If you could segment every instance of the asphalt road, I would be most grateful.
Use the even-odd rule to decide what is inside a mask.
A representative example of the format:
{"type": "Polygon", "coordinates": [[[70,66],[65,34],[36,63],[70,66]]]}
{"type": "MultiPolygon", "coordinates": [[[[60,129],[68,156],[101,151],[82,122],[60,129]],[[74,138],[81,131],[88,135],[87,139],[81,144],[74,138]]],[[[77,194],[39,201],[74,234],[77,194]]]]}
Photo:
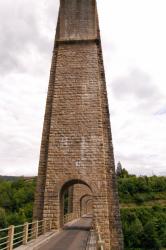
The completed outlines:
{"type": "Polygon", "coordinates": [[[74,223],[66,225],[63,231],[51,238],[51,239],[48,243],[44,244],[40,247],[40,250],[85,250],[86,248],[87,243],[92,221],[92,218],[88,217],[84,217],[74,223]]]}

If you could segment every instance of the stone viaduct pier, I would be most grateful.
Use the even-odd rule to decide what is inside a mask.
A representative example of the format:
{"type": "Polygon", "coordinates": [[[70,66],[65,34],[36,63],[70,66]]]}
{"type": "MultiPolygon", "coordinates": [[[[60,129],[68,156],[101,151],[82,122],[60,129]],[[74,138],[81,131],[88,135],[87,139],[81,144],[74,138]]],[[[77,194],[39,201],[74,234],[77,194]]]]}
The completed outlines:
{"type": "Polygon", "coordinates": [[[96,0],[61,0],[53,53],[44,124],[40,156],[39,170],[35,200],[34,215],[34,219],[40,220],[45,219],[52,219],[52,229],[58,229],[63,227],[65,214],[75,212],[81,212],[80,207],[85,201],[92,210],[94,228],[100,226],[101,236],[105,245],[105,249],[123,249],[123,239],[120,218],[118,197],[114,161],[113,149],[106,86],[98,19],[96,0]]]}

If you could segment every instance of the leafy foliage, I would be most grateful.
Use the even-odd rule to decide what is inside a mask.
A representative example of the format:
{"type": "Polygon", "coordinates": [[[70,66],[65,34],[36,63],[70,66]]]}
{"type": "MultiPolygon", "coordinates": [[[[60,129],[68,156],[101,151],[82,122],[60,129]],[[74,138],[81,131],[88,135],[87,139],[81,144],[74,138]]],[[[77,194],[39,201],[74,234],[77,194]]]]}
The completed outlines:
{"type": "Polygon", "coordinates": [[[0,228],[2,228],[11,224],[16,225],[24,223],[26,221],[31,221],[32,219],[32,212],[34,196],[35,180],[33,179],[29,180],[25,180],[22,178],[17,178],[10,180],[0,180],[0,228]]]}
{"type": "Polygon", "coordinates": [[[128,171],[124,168],[122,168],[122,166],[120,162],[118,162],[116,172],[117,177],[124,178],[128,177],[129,175],[128,171]]]}
{"type": "Polygon", "coordinates": [[[121,215],[123,228],[124,238],[126,249],[145,249],[156,250],[161,248],[162,245],[162,247],[166,247],[166,239],[165,241],[166,233],[166,208],[160,206],[149,208],[142,207],[140,208],[134,208],[130,209],[128,208],[121,209],[121,215]]]}
{"type": "Polygon", "coordinates": [[[149,201],[163,199],[166,195],[166,177],[159,177],[155,176],[149,177],[145,176],[139,177],[133,176],[129,176],[125,178],[118,178],[118,182],[120,201],[122,203],[127,203],[132,202],[139,204],[146,202],[144,201],[149,201]],[[162,196],[163,193],[163,198],[162,196]]]}
{"type": "Polygon", "coordinates": [[[124,236],[125,248],[127,250],[136,250],[143,249],[156,250],[166,248],[166,177],[160,177],[154,176],[150,177],[144,176],[137,177],[133,175],[125,175],[121,173],[118,177],[118,183],[119,193],[121,208],[121,216],[124,236]]]}

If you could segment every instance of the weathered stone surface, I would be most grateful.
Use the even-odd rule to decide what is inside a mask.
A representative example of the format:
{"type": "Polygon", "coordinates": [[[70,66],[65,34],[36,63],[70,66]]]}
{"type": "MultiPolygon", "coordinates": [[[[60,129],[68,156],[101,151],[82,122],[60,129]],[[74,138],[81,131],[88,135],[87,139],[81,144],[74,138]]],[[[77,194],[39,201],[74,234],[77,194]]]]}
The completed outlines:
{"type": "Polygon", "coordinates": [[[88,187],[93,197],[93,206],[94,222],[100,226],[102,239],[104,240],[106,249],[123,249],[123,241],[120,218],[115,172],[113,150],[106,88],[99,30],[97,17],[96,0],[61,0],[60,10],[52,62],[45,117],[40,157],[38,180],[35,199],[34,218],[38,219],[47,218],[53,218],[53,224],[54,228],[58,228],[62,226],[63,206],[62,198],[64,190],[75,184],[82,184],[88,187]]]}
{"type": "Polygon", "coordinates": [[[60,19],[59,26],[57,34],[57,40],[62,41],[80,40],[95,39],[97,38],[97,14],[95,6],[95,0],[61,0],[60,12],[59,19],[60,19]]]}
{"type": "Polygon", "coordinates": [[[87,210],[85,206],[86,206],[85,201],[83,204],[81,201],[84,196],[89,197],[87,198],[91,197],[91,201],[93,199],[92,196],[91,190],[86,186],[84,185],[76,184],[75,186],[74,184],[73,193],[73,211],[74,213],[78,213],[83,215],[83,214],[87,213],[85,211],[87,210]],[[84,213],[83,212],[84,210],[84,213]]]}

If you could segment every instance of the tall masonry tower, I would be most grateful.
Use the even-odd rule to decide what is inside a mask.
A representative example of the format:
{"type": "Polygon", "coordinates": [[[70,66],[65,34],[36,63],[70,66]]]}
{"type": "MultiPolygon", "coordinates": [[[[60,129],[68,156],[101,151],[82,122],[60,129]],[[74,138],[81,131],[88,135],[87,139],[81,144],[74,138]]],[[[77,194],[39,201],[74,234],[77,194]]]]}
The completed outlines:
{"type": "Polygon", "coordinates": [[[105,243],[105,249],[119,250],[123,249],[123,239],[120,218],[118,197],[115,170],[113,150],[105,78],[97,11],[96,0],[61,0],[51,68],[44,124],[41,147],[38,178],[35,198],[34,215],[34,219],[52,218],[53,222],[52,227],[56,229],[63,226],[64,208],[64,194],[68,188],[73,195],[71,187],[79,185],[76,189],[80,193],[81,186],[89,190],[88,195],[91,196],[94,226],[100,226],[101,236],[105,243]]]}

